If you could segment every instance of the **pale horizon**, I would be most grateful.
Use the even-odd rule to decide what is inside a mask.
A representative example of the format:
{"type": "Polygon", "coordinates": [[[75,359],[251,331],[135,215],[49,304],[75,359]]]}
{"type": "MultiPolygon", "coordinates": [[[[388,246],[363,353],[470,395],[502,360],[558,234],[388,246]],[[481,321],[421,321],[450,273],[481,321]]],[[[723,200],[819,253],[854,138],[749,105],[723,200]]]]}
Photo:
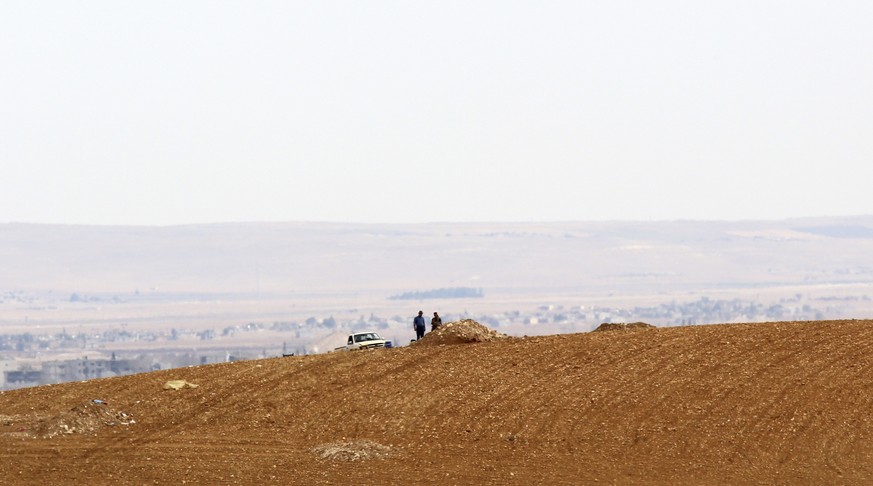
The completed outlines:
{"type": "Polygon", "coordinates": [[[440,225],[450,226],[461,225],[525,225],[628,224],[717,223],[729,224],[736,223],[755,223],[809,221],[820,220],[829,224],[840,221],[871,218],[873,214],[848,214],[844,215],[797,216],[769,218],[710,219],[667,218],[646,220],[642,219],[540,220],[511,220],[427,221],[392,222],[374,221],[280,220],[221,221],[201,222],[184,222],[159,224],[111,223],[65,223],[14,221],[0,222],[0,225],[64,226],[93,227],[126,227],[165,228],[199,226],[246,225],[256,226],[283,225],[329,225],[358,226],[417,226],[440,225]]]}
{"type": "Polygon", "coordinates": [[[200,2],[117,3],[108,1],[13,3],[0,4],[0,164],[0,223],[159,226],[245,222],[303,222],[410,224],[482,222],[737,221],[873,215],[869,184],[873,177],[873,32],[873,3],[862,1],[774,1],[556,2],[494,1],[421,3],[365,2],[200,2]]]}

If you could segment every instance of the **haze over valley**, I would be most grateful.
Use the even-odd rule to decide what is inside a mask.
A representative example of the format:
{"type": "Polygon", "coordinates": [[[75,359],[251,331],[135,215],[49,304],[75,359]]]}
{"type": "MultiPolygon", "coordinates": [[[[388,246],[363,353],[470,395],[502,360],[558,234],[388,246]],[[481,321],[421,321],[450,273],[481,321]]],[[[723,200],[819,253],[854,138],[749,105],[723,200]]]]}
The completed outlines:
{"type": "Polygon", "coordinates": [[[46,373],[45,362],[91,362],[79,370],[97,376],[237,359],[324,352],[341,345],[348,330],[375,329],[399,346],[414,338],[410,322],[417,310],[439,311],[445,322],[469,317],[511,336],[586,332],[605,322],[646,322],[660,327],[711,323],[868,318],[873,314],[873,216],[750,222],[482,223],[412,225],[392,224],[260,223],[151,227],[121,227],[7,224],[0,226],[0,264],[4,270],[0,299],[0,352],[4,373],[14,372],[1,383],[6,388],[66,379],[58,372],[46,373]]]}

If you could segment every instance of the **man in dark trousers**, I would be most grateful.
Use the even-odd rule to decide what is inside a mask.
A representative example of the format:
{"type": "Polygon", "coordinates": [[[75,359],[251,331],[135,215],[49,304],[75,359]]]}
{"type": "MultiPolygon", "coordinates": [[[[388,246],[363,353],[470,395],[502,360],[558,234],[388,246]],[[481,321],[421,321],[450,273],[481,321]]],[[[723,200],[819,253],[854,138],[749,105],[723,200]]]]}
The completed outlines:
{"type": "Polygon", "coordinates": [[[413,326],[416,333],[416,340],[423,338],[425,333],[425,320],[423,316],[423,311],[419,311],[418,316],[414,318],[414,324],[413,326]]]}
{"type": "Polygon", "coordinates": [[[432,332],[436,330],[442,325],[442,321],[440,317],[437,312],[434,312],[434,316],[432,319],[431,324],[432,328],[432,332]]]}

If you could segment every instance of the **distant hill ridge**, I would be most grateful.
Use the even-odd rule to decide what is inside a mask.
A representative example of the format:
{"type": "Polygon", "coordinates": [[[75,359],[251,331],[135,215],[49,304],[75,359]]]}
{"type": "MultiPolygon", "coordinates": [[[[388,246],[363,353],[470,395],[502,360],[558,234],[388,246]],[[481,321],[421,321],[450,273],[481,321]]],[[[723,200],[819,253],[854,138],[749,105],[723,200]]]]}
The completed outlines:
{"type": "Polygon", "coordinates": [[[0,224],[0,268],[4,268],[4,291],[53,291],[64,296],[139,292],[140,297],[161,293],[261,296],[313,293],[370,292],[385,299],[391,296],[415,299],[437,297],[430,289],[466,289],[464,297],[498,297],[519,291],[597,293],[621,289],[625,292],[697,291],[702,288],[873,282],[873,252],[868,251],[873,234],[873,216],[814,218],[774,221],[683,221],[623,222],[373,224],[305,223],[243,223],[157,227],[0,224]]]}

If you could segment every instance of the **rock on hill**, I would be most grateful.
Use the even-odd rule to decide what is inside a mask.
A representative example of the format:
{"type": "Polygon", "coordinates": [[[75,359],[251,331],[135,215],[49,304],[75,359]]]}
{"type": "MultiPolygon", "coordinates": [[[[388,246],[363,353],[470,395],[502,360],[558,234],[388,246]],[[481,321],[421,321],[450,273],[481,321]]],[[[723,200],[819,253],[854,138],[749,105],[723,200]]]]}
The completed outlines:
{"type": "Polygon", "coordinates": [[[644,329],[639,332],[605,332],[432,345],[219,364],[0,393],[0,478],[1,484],[576,484],[873,484],[873,321],[855,321],[789,322],[644,329]],[[199,386],[163,389],[171,379],[199,386]]]}

